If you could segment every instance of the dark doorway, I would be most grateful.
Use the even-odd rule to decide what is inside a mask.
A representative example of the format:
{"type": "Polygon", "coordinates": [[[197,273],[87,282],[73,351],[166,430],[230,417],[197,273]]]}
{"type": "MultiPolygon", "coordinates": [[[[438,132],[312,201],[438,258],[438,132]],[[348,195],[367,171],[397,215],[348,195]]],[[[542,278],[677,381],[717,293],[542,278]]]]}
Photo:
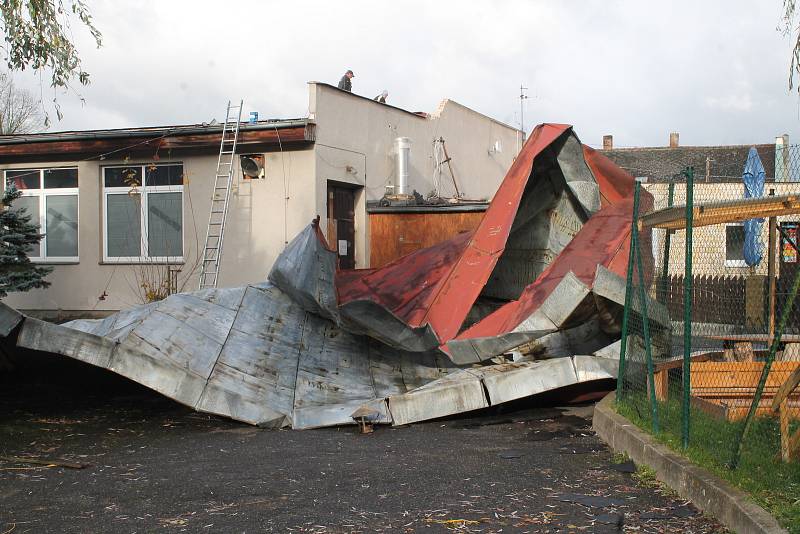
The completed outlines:
{"type": "Polygon", "coordinates": [[[327,190],[328,194],[328,243],[337,252],[339,269],[355,269],[355,258],[354,251],[355,239],[354,235],[355,227],[354,215],[355,211],[355,202],[356,188],[331,182],[328,182],[327,190]]]}

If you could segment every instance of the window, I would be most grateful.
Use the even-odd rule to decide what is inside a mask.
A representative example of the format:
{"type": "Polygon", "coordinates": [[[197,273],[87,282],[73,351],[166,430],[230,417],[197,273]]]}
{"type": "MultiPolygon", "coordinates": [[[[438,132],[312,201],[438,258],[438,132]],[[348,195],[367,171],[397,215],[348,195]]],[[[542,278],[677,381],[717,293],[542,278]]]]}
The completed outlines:
{"type": "Polygon", "coordinates": [[[183,168],[181,164],[145,165],[103,167],[104,233],[104,261],[115,262],[183,262],[183,168]]]}
{"type": "Polygon", "coordinates": [[[725,267],[746,267],[747,265],[744,259],[744,226],[740,223],[733,223],[725,225],[725,267]]]}
{"type": "Polygon", "coordinates": [[[29,255],[31,261],[46,262],[79,262],[78,241],[78,168],[54,168],[50,169],[25,169],[4,171],[6,187],[17,187],[23,194],[12,204],[15,209],[25,208],[33,223],[38,223],[44,236],[38,245],[32,246],[29,255]]]}

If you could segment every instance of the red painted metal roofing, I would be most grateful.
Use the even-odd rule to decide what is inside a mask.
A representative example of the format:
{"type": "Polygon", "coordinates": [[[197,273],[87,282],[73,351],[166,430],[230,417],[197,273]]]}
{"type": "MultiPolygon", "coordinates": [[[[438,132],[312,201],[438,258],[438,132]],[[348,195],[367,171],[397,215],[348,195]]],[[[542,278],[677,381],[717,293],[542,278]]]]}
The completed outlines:
{"type": "MultiPolygon", "coordinates": [[[[633,198],[628,198],[617,203],[608,205],[592,216],[574,238],[539,277],[523,291],[518,300],[511,301],[460,334],[456,339],[464,339],[490,336],[512,331],[538,308],[567,274],[571,272],[588,287],[592,287],[598,265],[602,265],[620,276],[626,275],[630,245],[630,231],[633,198]]],[[[646,194],[645,203],[651,202],[652,197],[646,194]]]]}
{"type": "Polygon", "coordinates": [[[471,327],[460,336],[459,332],[468,313],[483,289],[504,249],[524,191],[532,172],[534,158],[572,127],[561,124],[542,124],[535,129],[501,184],[481,222],[473,233],[462,234],[440,244],[409,254],[379,269],[337,272],[336,285],[340,308],[361,300],[371,301],[381,306],[410,327],[430,326],[442,345],[453,338],[494,335],[510,331],[539,305],[570,269],[584,282],[592,280],[598,263],[602,264],[623,275],[627,264],[628,235],[630,230],[631,200],[634,180],[632,176],[592,149],[584,147],[584,158],[599,185],[602,209],[594,215],[558,258],[540,277],[524,290],[519,300],[511,302],[471,327]]]}

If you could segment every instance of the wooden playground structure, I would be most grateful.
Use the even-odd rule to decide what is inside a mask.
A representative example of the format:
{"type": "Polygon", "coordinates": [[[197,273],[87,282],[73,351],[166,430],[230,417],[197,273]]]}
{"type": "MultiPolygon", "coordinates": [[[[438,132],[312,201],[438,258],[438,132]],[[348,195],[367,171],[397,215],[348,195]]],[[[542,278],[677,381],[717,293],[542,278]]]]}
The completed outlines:
{"type": "MultiPolygon", "coordinates": [[[[800,396],[800,335],[782,335],[775,330],[776,289],[775,262],[779,231],[797,251],[797,244],[782,232],[776,221],[778,216],[800,214],[800,195],[784,195],[699,204],[694,205],[692,227],[696,227],[741,222],[749,219],[763,218],[768,220],[768,251],[769,304],[768,333],[739,334],[704,336],[708,339],[723,342],[723,351],[713,350],[692,354],[690,366],[690,401],[693,406],[721,419],[732,421],[744,419],[749,412],[765,367],[768,351],[752,349],[754,342],[773,346],[774,354],[755,416],[778,416],[780,429],[780,456],[783,461],[800,460],[800,396]]],[[[652,212],[638,220],[639,227],[660,228],[670,231],[686,229],[687,211],[683,205],[652,212]]],[[[682,357],[655,364],[653,376],[653,388],[657,399],[663,402],[668,399],[669,371],[683,367],[682,357]]]]}

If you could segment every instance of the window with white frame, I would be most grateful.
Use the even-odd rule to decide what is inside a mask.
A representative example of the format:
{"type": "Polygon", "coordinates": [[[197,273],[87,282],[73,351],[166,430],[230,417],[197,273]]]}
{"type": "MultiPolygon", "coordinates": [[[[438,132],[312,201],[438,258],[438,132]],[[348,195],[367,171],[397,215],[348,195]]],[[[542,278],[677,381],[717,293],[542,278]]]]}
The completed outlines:
{"type": "Polygon", "coordinates": [[[730,223],[725,226],[725,267],[747,267],[744,257],[744,225],[741,223],[730,223]]]}
{"type": "Polygon", "coordinates": [[[32,222],[39,224],[41,233],[45,235],[37,245],[32,246],[28,255],[32,261],[45,262],[79,262],[78,241],[79,228],[78,219],[78,168],[50,168],[48,169],[21,169],[5,171],[5,187],[16,187],[23,195],[13,202],[13,209],[25,209],[32,222]]]}
{"type": "Polygon", "coordinates": [[[113,262],[183,262],[183,168],[182,164],[103,166],[103,189],[104,261],[113,262]]]}

